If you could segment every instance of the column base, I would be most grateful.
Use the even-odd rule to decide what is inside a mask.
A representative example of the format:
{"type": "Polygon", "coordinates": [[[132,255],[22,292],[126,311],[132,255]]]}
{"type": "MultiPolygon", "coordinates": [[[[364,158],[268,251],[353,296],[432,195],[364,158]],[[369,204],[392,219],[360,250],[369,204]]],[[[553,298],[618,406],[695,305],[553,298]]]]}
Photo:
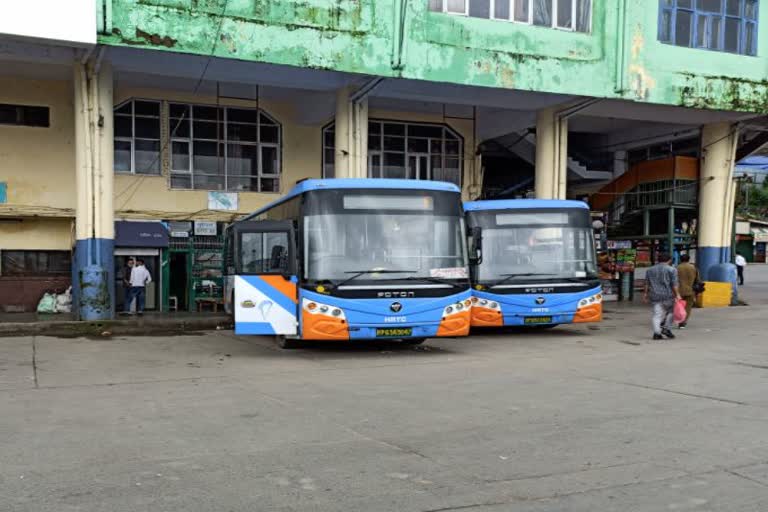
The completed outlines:
{"type": "Polygon", "coordinates": [[[115,277],[114,272],[114,240],[93,238],[77,241],[72,269],[73,293],[73,311],[79,320],[89,321],[98,320],[109,320],[114,318],[115,277]]]}
{"type": "Polygon", "coordinates": [[[731,252],[731,247],[699,247],[696,254],[697,258],[697,263],[702,280],[718,282],[727,282],[732,284],[732,304],[738,304],[738,287],[736,266],[730,262],[731,252]]]}

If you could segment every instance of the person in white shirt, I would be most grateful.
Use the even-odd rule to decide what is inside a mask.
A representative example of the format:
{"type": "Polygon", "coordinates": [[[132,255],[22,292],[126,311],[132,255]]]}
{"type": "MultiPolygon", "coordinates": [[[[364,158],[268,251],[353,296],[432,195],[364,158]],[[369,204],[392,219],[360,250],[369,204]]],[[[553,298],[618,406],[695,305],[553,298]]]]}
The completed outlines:
{"type": "Polygon", "coordinates": [[[132,269],[130,276],[130,293],[129,298],[126,304],[126,313],[130,313],[130,305],[134,298],[136,298],[136,313],[142,316],[145,304],[145,288],[148,283],[152,281],[150,273],[146,268],[142,259],[138,259],[132,269]]]}
{"type": "Polygon", "coordinates": [[[744,270],[747,264],[746,259],[738,252],[735,258],[735,263],[737,267],[738,277],[738,285],[744,285],[744,270]]]}

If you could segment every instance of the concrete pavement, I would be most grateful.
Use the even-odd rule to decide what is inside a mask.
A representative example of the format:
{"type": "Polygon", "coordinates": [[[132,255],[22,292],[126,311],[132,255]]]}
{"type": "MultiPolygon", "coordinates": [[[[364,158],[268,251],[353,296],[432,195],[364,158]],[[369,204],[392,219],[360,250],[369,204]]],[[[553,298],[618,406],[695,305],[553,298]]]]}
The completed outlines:
{"type": "Polygon", "coordinates": [[[227,331],[172,337],[123,337],[99,340],[22,337],[0,339],[0,511],[251,511],[258,510],[479,511],[768,511],[768,366],[765,319],[768,315],[768,269],[750,266],[742,295],[752,306],[695,311],[690,326],[671,342],[650,342],[647,310],[613,305],[600,327],[568,326],[548,331],[482,334],[467,340],[430,340],[424,348],[319,346],[295,351],[280,351],[268,339],[236,337],[227,331]]]}

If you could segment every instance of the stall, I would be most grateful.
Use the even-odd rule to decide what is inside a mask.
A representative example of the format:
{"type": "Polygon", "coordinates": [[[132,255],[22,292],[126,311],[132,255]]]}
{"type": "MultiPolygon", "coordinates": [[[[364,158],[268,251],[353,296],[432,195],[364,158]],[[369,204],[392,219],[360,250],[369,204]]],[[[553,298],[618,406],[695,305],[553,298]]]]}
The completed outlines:
{"type": "Polygon", "coordinates": [[[151,221],[135,221],[125,220],[115,222],[115,244],[114,257],[116,301],[116,311],[124,310],[125,286],[123,281],[127,276],[127,264],[129,259],[142,259],[152,278],[152,282],[147,285],[145,310],[161,310],[161,298],[164,286],[161,269],[161,255],[168,246],[169,238],[167,229],[161,222],[151,221]]]}

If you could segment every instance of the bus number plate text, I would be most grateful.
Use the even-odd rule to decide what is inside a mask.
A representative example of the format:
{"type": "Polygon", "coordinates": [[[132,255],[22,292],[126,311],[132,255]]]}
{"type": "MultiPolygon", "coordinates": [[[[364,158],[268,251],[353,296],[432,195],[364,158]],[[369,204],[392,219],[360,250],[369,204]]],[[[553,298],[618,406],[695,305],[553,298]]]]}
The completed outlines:
{"type": "Polygon", "coordinates": [[[376,328],[376,337],[388,337],[390,338],[395,337],[399,337],[412,336],[412,328],[376,328]]]}
{"type": "Polygon", "coordinates": [[[531,316],[529,317],[525,317],[524,322],[526,324],[546,324],[552,322],[552,316],[531,316]]]}

